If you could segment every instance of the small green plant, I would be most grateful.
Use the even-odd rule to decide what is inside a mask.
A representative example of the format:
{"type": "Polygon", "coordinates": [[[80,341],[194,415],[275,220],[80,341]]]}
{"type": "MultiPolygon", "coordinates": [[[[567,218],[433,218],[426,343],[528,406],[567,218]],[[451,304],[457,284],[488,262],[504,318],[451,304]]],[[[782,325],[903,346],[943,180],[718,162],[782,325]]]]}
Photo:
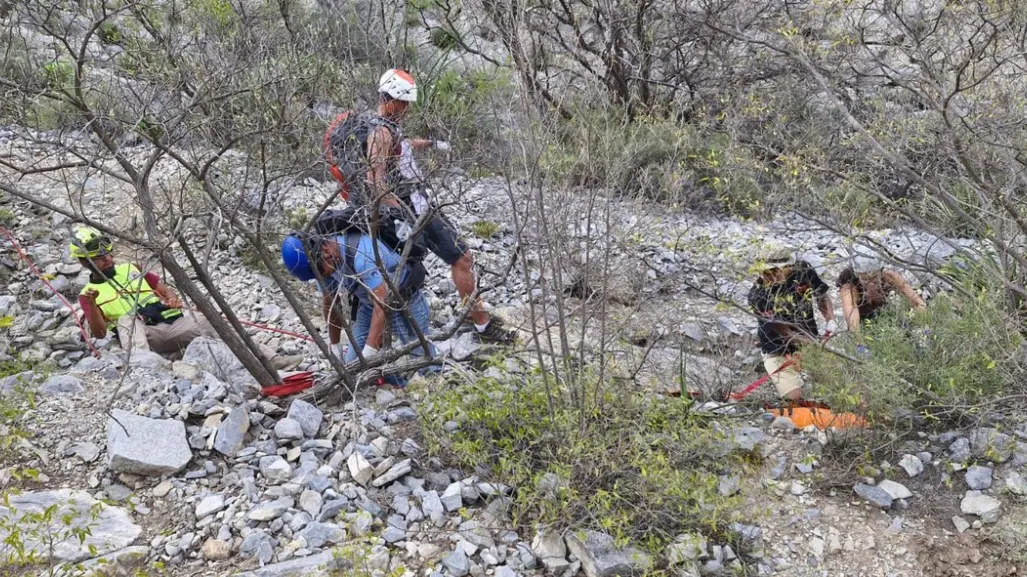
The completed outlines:
{"type": "Polygon", "coordinates": [[[489,239],[496,235],[500,228],[499,224],[495,222],[486,220],[480,220],[473,223],[471,227],[472,233],[476,236],[482,239],[489,239]]]}
{"type": "Polygon", "coordinates": [[[1015,322],[1003,313],[998,291],[981,288],[975,297],[941,294],[932,299],[925,311],[910,311],[897,301],[871,322],[864,325],[859,335],[847,334],[831,343],[859,361],[854,362],[812,346],[803,355],[803,365],[814,384],[814,394],[836,409],[864,411],[870,420],[887,420],[902,412],[914,411],[935,419],[950,415],[952,407],[969,408],[1017,384],[1019,372],[1015,353],[1025,344],[1015,322]],[[870,352],[865,357],[855,350],[861,344],[870,352]]]}
{"type": "Polygon", "coordinates": [[[459,46],[459,39],[455,33],[448,29],[440,27],[435,27],[431,29],[429,34],[432,45],[441,50],[453,50],[459,46]]]}
{"type": "Polygon", "coordinates": [[[306,208],[302,207],[292,209],[288,209],[284,211],[285,222],[290,229],[301,229],[307,224],[309,217],[306,208]]]}
{"type": "Polygon", "coordinates": [[[40,510],[33,502],[19,502],[17,493],[5,492],[0,496],[0,533],[6,537],[0,545],[0,565],[35,569],[35,574],[53,577],[57,575],[85,575],[85,568],[79,564],[62,564],[57,561],[55,553],[59,547],[84,546],[92,557],[98,554],[95,545],[85,543],[103,510],[104,504],[98,501],[90,505],[73,501],[52,504],[40,510]]]}
{"type": "Polygon", "coordinates": [[[12,226],[15,222],[16,218],[15,214],[11,211],[6,209],[0,209],[0,224],[7,226],[12,226]]]}
{"type": "Polygon", "coordinates": [[[100,25],[98,32],[98,36],[101,42],[106,45],[120,45],[123,39],[122,34],[117,25],[112,22],[108,21],[100,25]]]}
{"type": "Polygon", "coordinates": [[[45,79],[50,88],[56,90],[64,88],[70,84],[74,77],[75,72],[72,63],[66,60],[59,59],[44,65],[42,72],[45,79]]]}
{"type": "Polygon", "coordinates": [[[720,476],[730,471],[745,473],[751,454],[735,449],[725,428],[714,425],[704,416],[694,413],[690,401],[668,403],[622,387],[604,387],[588,377],[575,389],[564,389],[538,372],[516,376],[489,370],[491,375],[460,383],[430,397],[421,417],[430,452],[458,467],[487,469],[489,478],[514,488],[510,513],[515,524],[527,529],[540,525],[562,528],[593,528],[608,533],[621,543],[630,543],[656,553],[679,533],[693,531],[724,536],[728,524],[739,519],[740,496],[725,497],[718,492],[720,476]],[[460,427],[448,433],[444,425],[454,420],[460,427]]]}

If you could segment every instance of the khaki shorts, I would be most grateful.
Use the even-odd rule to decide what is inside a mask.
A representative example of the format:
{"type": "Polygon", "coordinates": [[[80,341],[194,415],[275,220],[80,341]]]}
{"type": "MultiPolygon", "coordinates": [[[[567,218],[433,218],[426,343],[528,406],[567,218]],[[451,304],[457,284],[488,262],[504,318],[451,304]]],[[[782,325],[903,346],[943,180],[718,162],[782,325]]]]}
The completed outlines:
{"type": "Polygon", "coordinates": [[[770,376],[770,380],[775,386],[779,396],[784,397],[798,389],[802,389],[803,384],[798,363],[798,357],[791,355],[764,355],[763,361],[765,369],[770,376]],[[780,367],[793,358],[796,362],[782,369],[780,367]]]}

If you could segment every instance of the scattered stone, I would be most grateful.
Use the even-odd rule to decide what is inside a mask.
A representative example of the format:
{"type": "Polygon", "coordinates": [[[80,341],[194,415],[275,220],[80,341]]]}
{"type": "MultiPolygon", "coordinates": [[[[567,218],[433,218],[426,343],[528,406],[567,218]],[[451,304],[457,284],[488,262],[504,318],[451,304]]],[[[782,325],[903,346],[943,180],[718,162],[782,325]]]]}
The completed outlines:
{"type": "Polygon", "coordinates": [[[560,568],[565,568],[568,564],[566,559],[567,555],[567,551],[563,536],[558,533],[545,531],[537,533],[531,544],[531,548],[534,553],[550,571],[555,571],[560,568]]]}
{"type": "Polygon", "coordinates": [[[899,466],[904,469],[907,474],[910,478],[915,478],[923,472],[924,468],[924,463],[921,459],[914,455],[906,454],[899,460],[899,466]]]}
{"type": "Polygon", "coordinates": [[[87,442],[74,445],[69,451],[70,454],[76,456],[83,461],[87,463],[92,462],[98,458],[100,451],[99,447],[93,443],[87,442]]]}
{"type": "Polygon", "coordinates": [[[199,369],[192,365],[181,361],[174,361],[172,364],[172,374],[177,378],[192,381],[198,378],[200,373],[199,369]]]}
{"type": "Polygon", "coordinates": [[[990,496],[982,494],[980,491],[971,490],[967,491],[960,504],[961,512],[966,515],[973,515],[978,516],[983,523],[995,523],[998,518],[1001,506],[1001,502],[990,496]]]}
{"type": "Polygon", "coordinates": [[[904,485],[900,483],[886,479],[877,484],[877,488],[884,490],[891,498],[896,500],[903,499],[907,499],[913,496],[912,492],[904,485]]]}
{"type": "Polygon", "coordinates": [[[240,574],[240,577],[312,577],[316,575],[327,575],[337,571],[343,574],[352,570],[351,562],[338,556],[336,552],[328,550],[321,553],[269,565],[240,574]]]}
{"type": "Polygon", "coordinates": [[[719,478],[718,491],[721,495],[727,497],[735,494],[741,492],[741,482],[738,476],[734,475],[724,475],[719,478]]]}
{"type": "Polygon", "coordinates": [[[1027,482],[1021,474],[1012,470],[1006,477],[1005,481],[1007,489],[1012,493],[1019,496],[1023,496],[1027,495],[1027,482]]]}
{"type": "Polygon", "coordinates": [[[707,557],[707,549],[708,547],[706,539],[700,534],[682,534],[677,537],[674,542],[667,547],[665,554],[670,565],[681,565],[702,559],[707,557]]]}
{"type": "Polygon", "coordinates": [[[615,547],[613,537],[604,533],[589,530],[572,532],[566,536],[566,543],[568,548],[580,561],[587,577],[611,577],[615,575],[621,575],[640,574],[646,572],[652,565],[651,557],[642,552],[631,548],[619,549],[615,547]]]}
{"type": "Polygon", "coordinates": [[[281,457],[277,456],[270,456],[262,457],[259,462],[259,467],[262,475],[271,482],[285,482],[292,476],[292,469],[288,462],[281,457]]]}
{"type": "Polygon", "coordinates": [[[891,507],[893,502],[893,497],[885,490],[879,487],[862,483],[857,483],[854,487],[854,492],[859,496],[868,502],[880,508],[887,509],[891,507]]]}
{"type": "Polygon", "coordinates": [[[312,518],[317,518],[321,510],[323,502],[323,499],[320,493],[312,490],[305,490],[301,495],[299,501],[300,508],[309,513],[312,518]]]}
{"type": "Polygon", "coordinates": [[[374,467],[358,452],[354,451],[347,460],[347,465],[351,478],[361,485],[366,486],[373,476],[374,467]]]}
{"type": "Polygon", "coordinates": [[[243,447],[246,433],[250,425],[249,411],[245,405],[239,405],[232,409],[217,430],[213,448],[224,455],[229,456],[235,456],[243,447]]]}
{"type": "Polygon", "coordinates": [[[965,463],[971,457],[970,440],[964,437],[961,437],[954,440],[948,448],[948,452],[952,461],[955,463],[965,463]]]}
{"type": "Polygon", "coordinates": [[[320,514],[317,519],[322,522],[334,519],[343,511],[347,510],[349,508],[350,504],[348,499],[344,497],[339,499],[335,499],[325,502],[322,507],[320,514]]]}
{"type": "Polygon", "coordinates": [[[83,392],[85,388],[83,381],[70,375],[55,375],[47,379],[40,387],[40,392],[50,395],[69,394],[77,394],[83,392]]]}
{"type": "Polygon", "coordinates": [[[323,412],[313,405],[305,401],[296,398],[291,404],[288,412],[287,417],[294,420],[300,424],[303,433],[306,437],[311,438],[316,437],[321,425],[323,418],[323,412]]]}
{"type": "Polygon", "coordinates": [[[107,450],[110,470],[114,472],[153,476],[176,473],[184,468],[192,458],[192,453],[187,442],[184,425],[181,421],[152,419],[135,415],[116,408],[107,425],[107,450]]]}
{"type": "Polygon", "coordinates": [[[441,501],[447,512],[452,512],[462,507],[463,502],[461,489],[462,483],[458,482],[452,482],[447,488],[441,496],[441,501]]]}
{"type": "Polygon", "coordinates": [[[132,522],[127,511],[121,508],[104,505],[85,492],[68,489],[50,491],[26,492],[10,495],[8,503],[10,507],[0,506],[0,519],[7,519],[10,523],[0,524],[0,559],[6,559],[8,553],[14,553],[7,549],[6,540],[11,537],[11,527],[19,531],[19,538],[26,554],[34,553],[39,559],[75,563],[111,553],[129,547],[140,535],[143,529],[132,522]],[[33,520],[30,531],[21,531],[18,522],[25,514],[42,515],[50,506],[55,508],[49,522],[33,520]],[[77,532],[69,529],[89,529],[81,542],[77,532]]]}
{"type": "Polygon", "coordinates": [[[1011,458],[1016,448],[1016,440],[1011,436],[992,428],[981,428],[974,431],[970,437],[970,444],[973,456],[978,458],[987,459],[999,463],[1004,463],[1011,458]]]}
{"type": "Polygon", "coordinates": [[[168,481],[164,481],[159,484],[153,489],[153,493],[154,497],[161,498],[165,497],[173,488],[172,482],[168,481]]]}
{"type": "Polygon", "coordinates": [[[235,392],[245,398],[253,398],[260,394],[260,387],[226,344],[217,339],[202,336],[193,340],[188,346],[181,360],[185,363],[192,365],[201,371],[209,372],[222,382],[230,384],[235,392]]]}
{"type": "Polygon", "coordinates": [[[507,565],[501,565],[496,567],[494,575],[497,577],[520,577],[520,574],[515,571],[507,565]]]}
{"type": "Polygon", "coordinates": [[[991,487],[993,480],[993,471],[991,467],[973,465],[969,467],[965,473],[965,480],[969,488],[973,490],[984,490],[991,487]]]}
{"type": "Polygon", "coordinates": [[[279,517],[294,505],[294,500],[290,497],[282,497],[274,501],[266,501],[259,504],[248,513],[248,518],[255,521],[270,521],[279,517]]]}
{"type": "Polygon", "coordinates": [[[205,559],[215,561],[222,561],[228,559],[231,555],[231,544],[225,541],[214,539],[207,539],[204,543],[201,549],[201,553],[205,559]]]}
{"type": "Polygon", "coordinates": [[[396,480],[412,471],[412,461],[408,458],[393,465],[383,474],[372,482],[373,487],[382,487],[396,480]]]}
{"type": "Polygon", "coordinates": [[[952,519],[953,524],[957,532],[962,533],[969,529],[971,525],[968,521],[959,516],[953,516],[952,519]]]}
{"type": "Polygon", "coordinates": [[[332,545],[343,542],[346,538],[346,532],[344,528],[336,524],[317,522],[312,522],[299,532],[298,536],[303,537],[306,541],[309,547],[320,549],[326,545],[332,545]]]}
{"type": "Polygon", "coordinates": [[[226,505],[224,497],[218,494],[213,494],[207,496],[200,501],[195,510],[195,518],[200,519],[212,515],[224,509],[226,505]]]}
{"type": "Polygon", "coordinates": [[[290,418],[285,418],[278,421],[273,429],[276,437],[281,440],[295,440],[304,438],[304,431],[299,422],[290,418]]]}
{"type": "Polygon", "coordinates": [[[453,577],[463,577],[470,572],[470,561],[464,551],[459,546],[453,551],[441,559],[442,563],[453,577]]]}

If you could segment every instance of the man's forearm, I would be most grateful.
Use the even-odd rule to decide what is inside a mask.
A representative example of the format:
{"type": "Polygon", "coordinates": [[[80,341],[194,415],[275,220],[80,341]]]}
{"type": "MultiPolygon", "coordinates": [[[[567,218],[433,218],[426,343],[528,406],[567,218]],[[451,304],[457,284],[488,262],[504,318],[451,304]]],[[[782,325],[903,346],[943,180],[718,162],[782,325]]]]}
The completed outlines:
{"type": "Polygon", "coordinates": [[[372,317],[366,344],[376,349],[380,349],[382,345],[385,321],[386,317],[385,310],[380,304],[376,303],[373,308],[372,317]]]}
{"type": "Polygon", "coordinates": [[[331,344],[336,344],[340,342],[341,334],[341,321],[338,316],[339,314],[334,305],[334,296],[330,296],[326,294],[323,299],[323,311],[324,317],[328,326],[329,340],[331,344]]]}
{"type": "Polygon", "coordinates": [[[106,322],[97,306],[94,305],[85,309],[84,312],[89,330],[90,334],[95,338],[104,338],[107,333],[107,329],[106,322]]]}
{"type": "Polygon", "coordinates": [[[829,296],[825,295],[818,299],[818,306],[823,318],[827,321],[834,320],[834,311],[833,304],[829,296]]]}
{"type": "Polygon", "coordinates": [[[407,141],[413,149],[417,151],[421,151],[426,150],[435,146],[435,141],[433,140],[421,138],[408,138],[407,141]]]}

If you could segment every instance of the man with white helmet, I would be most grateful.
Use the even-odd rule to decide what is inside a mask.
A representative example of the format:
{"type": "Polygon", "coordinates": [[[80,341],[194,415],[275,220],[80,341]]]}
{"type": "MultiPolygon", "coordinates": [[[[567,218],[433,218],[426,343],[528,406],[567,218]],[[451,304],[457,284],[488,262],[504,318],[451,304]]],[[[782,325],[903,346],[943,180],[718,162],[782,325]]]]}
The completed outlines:
{"type": "MultiPolygon", "coordinates": [[[[331,174],[342,184],[342,194],[352,206],[366,206],[378,200],[387,207],[401,209],[404,201],[418,217],[427,210],[433,211],[423,230],[425,246],[451,267],[452,279],[459,295],[466,300],[474,292],[476,284],[472,255],[453,225],[435,208],[431,208],[411,153],[430,148],[446,151],[450,149],[449,144],[443,141],[420,139],[404,139],[399,124],[418,95],[416,81],[407,71],[390,68],[379,79],[379,101],[376,115],[341,114],[331,125],[325,135],[326,156],[331,174]]],[[[515,339],[514,333],[503,328],[501,319],[491,317],[479,300],[475,300],[468,321],[481,341],[509,344],[515,339]]]]}
{"type": "Polygon", "coordinates": [[[858,333],[863,322],[869,321],[876,317],[887,304],[890,293],[899,292],[913,309],[922,310],[926,305],[924,301],[899,273],[886,269],[876,259],[858,258],[853,265],[843,270],[839,275],[837,282],[843,309],[843,314],[847,327],[851,332],[858,333]]]}

